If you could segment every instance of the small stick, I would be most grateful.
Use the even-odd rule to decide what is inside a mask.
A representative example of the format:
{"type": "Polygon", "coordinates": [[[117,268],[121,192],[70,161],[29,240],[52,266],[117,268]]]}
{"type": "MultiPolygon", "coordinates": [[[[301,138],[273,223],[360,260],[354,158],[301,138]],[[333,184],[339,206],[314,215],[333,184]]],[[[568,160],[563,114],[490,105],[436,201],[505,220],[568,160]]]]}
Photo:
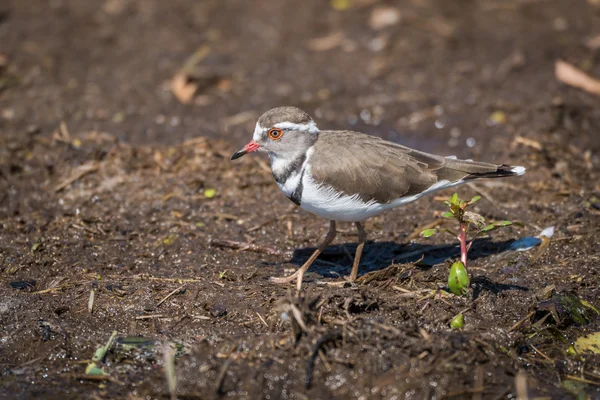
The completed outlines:
{"type": "Polygon", "coordinates": [[[536,313],[534,312],[536,311],[532,311],[525,317],[513,325],[508,331],[509,332],[510,332],[516,329],[527,320],[536,313]]]}
{"type": "Polygon", "coordinates": [[[517,396],[519,400],[523,399],[524,400],[529,399],[528,390],[527,375],[524,371],[520,371],[515,377],[515,389],[517,396]]]}
{"type": "Polygon", "coordinates": [[[95,291],[96,290],[92,289],[90,290],[90,294],[88,302],[88,312],[91,314],[93,311],[94,304],[95,298],[95,291]]]}
{"type": "Polygon", "coordinates": [[[153,315],[144,315],[135,317],[136,320],[141,320],[157,318],[162,318],[166,317],[162,314],[155,314],[153,315]]]}
{"type": "Polygon", "coordinates": [[[405,242],[410,242],[420,236],[421,232],[427,229],[435,228],[436,227],[440,225],[444,224],[445,220],[439,219],[420,227],[418,227],[406,238],[405,242]]]}
{"type": "Polygon", "coordinates": [[[30,293],[33,294],[45,294],[60,290],[64,289],[70,286],[70,284],[68,284],[66,285],[53,287],[30,293]]]}
{"type": "Polygon", "coordinates": [[[175,353],[172,347],[168,344],[164,344],[162,349],[163,357],[164,369],[169,388],[171,400],[177,400],[177,384],[175,370],[174,361],[175,357],[175,353]]]}
{"type": "Polygon", "coordinates": [[[161,300],[157,303],[156,307],[158,307],[168,299],[175,294],[184,290],[185,289],[185,285],[183,285],[179,287],[171,292],[161,300]]]}
{"type": "Polygon", "coordinates": [[[571,375],[567,375],[567,377],[568,379],[577,381],[594,385],[599,386],[600,386],[600,382],[594,381],[579,377],[571,375]]]}
{"type": "Polygon", "coordinates": [[[188,278],[169,278],[153,277],[149,277],[146,279],[153,281],[165,282],[174,283],[195,283],[200,282],[202,281],[198,279],[188,278]]]}
{"type": "Polygon", "coordinates": [[[275,255],[287,257],[292,255],[288,252],[283,252],[277,249],[270,248],[250,243],[246,243],[235,241],[229,240],[213,239],[209,241],[209,244],[218,247],[236,249],[240,249],[247,250],[253,252],[270,255],[275,255]]]}
{"type": "Polygon", "coordinates": [[[553,362],[553,360],[546,355],[537,348],[531,343],[528,344],[539,354],[544,358],[549,361],[553,362]]]}
{"type": "Polygon", "coordinates": [[[269,326],[265,320],[260,313],[256,312],[257,315],[262,322],[266,327],[270,327],[269,326]]]}
{"type": "Polygon", "coordinates": [[[99,169],[100,165],[99,163],[89,163],[80,166],[75,173],[55,187],[54,192],[56,193],[61,191],[70,185],[84,176],[99,169]]]}

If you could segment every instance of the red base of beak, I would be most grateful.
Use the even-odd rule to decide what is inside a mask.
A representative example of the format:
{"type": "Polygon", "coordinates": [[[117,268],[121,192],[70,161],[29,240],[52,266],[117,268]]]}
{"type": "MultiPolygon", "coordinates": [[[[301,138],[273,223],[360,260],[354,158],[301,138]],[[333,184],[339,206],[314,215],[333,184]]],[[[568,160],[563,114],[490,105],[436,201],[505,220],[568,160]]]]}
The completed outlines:
{"type": "Polygon", "coordinates": [[[260,145],[253,140],[252,140],[242,149],[232,155],[231,160],[234,160],[241,157],[246,154],[249,153],[257,151],[260,147],[260,145]]]}

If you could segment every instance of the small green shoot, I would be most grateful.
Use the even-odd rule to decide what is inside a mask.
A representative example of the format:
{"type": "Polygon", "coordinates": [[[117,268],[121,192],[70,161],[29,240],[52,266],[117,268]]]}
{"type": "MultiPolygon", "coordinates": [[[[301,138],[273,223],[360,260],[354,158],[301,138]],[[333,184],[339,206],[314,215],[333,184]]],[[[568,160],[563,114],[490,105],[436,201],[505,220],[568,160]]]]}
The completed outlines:
{"type": "Polygon", "coordinates": [[[91,362],[86,366],[85,374],[90,375],[103,376],[107,374],[103,370],[99,365],[105,357],[115,338],[117,334],[117,331],[113,331],[113,332],[109,339],[105,345],[98,348],[95,352],[91,362]]]}
{"type": "Polygon", "coordinates": [[[460,243],[460,266],[455,262],[451,269],[449,279],[450,290],[456,294],[466,294],[466,289],[469,285],[468,274],[466,269],[467,265],[467,254],[476,238],[481,235],[503,227],[520,224],[516,222],[506,220],[487,224],[484,217],[467,209],[481,199],[481,196],[475,196],[471,200],[465,201],[460,198],[455,192],[449,200],[443,202],[450,210],[443,213],[442,217],[450,219],[455,219],[459,225],[459,230],[458,232],[445,228],[439,228],[427,229],[421,232],[421,236],[427,238],[432,236],[440,232],[445,232],[457,238],[460,243]],[[467,234],[470,230],[474,231],[471,235],[470,241],[467,240],[467,234]]]}
{"type": "Polygon", "coordinates": [[[460,314],[457,314],[450,322],[450,327],[453,329],[462,329],[464,326],[464,316],[461,312],[460,314]]]}

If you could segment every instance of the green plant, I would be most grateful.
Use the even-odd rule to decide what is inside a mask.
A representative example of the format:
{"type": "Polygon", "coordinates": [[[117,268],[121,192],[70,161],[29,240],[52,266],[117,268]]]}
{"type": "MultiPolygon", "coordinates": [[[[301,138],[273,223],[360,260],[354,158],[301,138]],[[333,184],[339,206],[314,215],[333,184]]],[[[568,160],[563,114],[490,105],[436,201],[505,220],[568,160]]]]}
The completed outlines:
{"type": "Polygon", "coordinates": [[[442,217],[456,220],[459,225],[459,231],[456,232],[451,229],[440,227],[423,230],[420,235],[426,238],[434,235],[439,232],[449,233],[460,241],[460,263],[454,263],[451,269],[449,279],[449,286],[451,291],[456,294],[465,294],[470,282],[467,273],[467,255],[475,239],[481,235],[503,227],[519,223],[507,220],[486,224],[484,217],[467,209],[479,200],[481,196],[475,196],[471,200],[463,201],[455,192],[452,197],[443,203],[448,206],[449,211],[443,212],[442,217]],[[466,239],[470,230],[472,232],[470,240],[466,239]]]}

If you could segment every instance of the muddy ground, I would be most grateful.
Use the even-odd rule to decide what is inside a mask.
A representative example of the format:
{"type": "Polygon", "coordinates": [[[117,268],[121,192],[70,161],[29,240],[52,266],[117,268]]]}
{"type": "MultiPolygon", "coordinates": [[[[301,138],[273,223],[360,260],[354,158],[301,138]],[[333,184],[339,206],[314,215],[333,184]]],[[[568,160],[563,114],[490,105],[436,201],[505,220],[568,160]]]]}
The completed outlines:
{"type": "Polygon", "coordinates": [[[438,398],[600,398],[600,355],[567,355],[569,343],[600,328],[598,317],[585,306],[583,319],[573,315],[563,299],[580,299],[599,306],[600,256],[600,98],[560,83],[554,77],[554,62],[560,58],[600,77],[600,52],[590,39],[600,35],[600,8],[597,1],[477,1],[415,0],[293,1],[13,0],[0,4],[0,393],[3,398],[170,398],[164,367],[168,345],[174,348],[178,398],[438,398]],[[450,236],[418,237],[420,229],[440,219],[446,191],[372,219],[359,284],[330,287],[348,274],[356,239],[352,225],[343,224],[337,241],[310,270],[300,299],[288,287],[271,284],[267,278],[288,274],[304,261],[327,230],[327,222],[299,210],[276,189],[265,159],[257,155],[231,163],[228,157],[249,139],[256,119],[268,107],[294,104],[311,112],[321,127],[362,130],[426,151],[528,167],[525,177],[476,183],[457,190],[462,197],[483,196],[474,209],[489,220],[518,219],[524,226],[504,229],[476,242],[471,254],[472,290],[467,298],[445,292],[449,263],[458,256],[455,240],[450,236]],[[195,53],[196,59],[185,75],[197,88],[185,105],[170,92],[170,81],[195,53]],[[551,226],[557,227],[547,250],[510,251],[511,244],[551,226]],[[87,364],[115,330],[118,338],[99,365],[108,375],[96,378],[84,375],[87,364]],[[465,318],[464,330],[450,330],[449,320],[461,311],[465,318]]]}

